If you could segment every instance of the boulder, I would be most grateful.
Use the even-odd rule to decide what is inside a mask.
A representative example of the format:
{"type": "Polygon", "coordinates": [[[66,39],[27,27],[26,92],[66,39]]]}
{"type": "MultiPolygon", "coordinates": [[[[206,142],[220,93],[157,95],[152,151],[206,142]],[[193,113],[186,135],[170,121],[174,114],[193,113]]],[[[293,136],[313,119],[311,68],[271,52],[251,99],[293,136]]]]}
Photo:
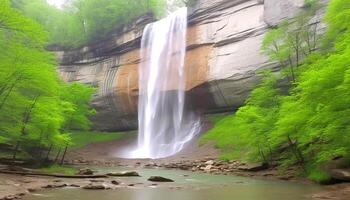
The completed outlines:
{"type": "Polygon", "coordinates": [[[213,167],[212,165],[207,165],[204,169],[205,172],[210,172],[213,167]]]}
{"type": "Polygon", "coordinates": [[[4,196],[3,200],[12,200],[21,199],[19,196],[15,195],[10,195],[5,197],[4,196]]]}
{"type": "Polygon", "coordinates": [[[39,189],[33,188],[28,188],[27,190],[29,193],[34,192],[35,192],[39,189]]]}
{"type": "Polygon", "coordinates": [[[135,171],[127,171],[125,172],[114,172],[106,174],[109,176],[122,177],[140,177],[140,175],[135,171]]]}
{"type": "Polygon", "coordinates": [[[80,185],[74,184],[70,184],[69,187],[73,187],[78,188],[80,187],[80,185]]]}
{"type": "Polygon", "coordinates": [[[159,176],[151,176],[148,180],[148,181],[157,182],[174,182],[174,180],[159,176]]]}
{"type": "Polygon", "coordinates": [[[44,186],[41,188],[48,189],[61,188],[69,186],[68,185],[64,183],[62,184],[49,184],[45,186],[44,186]]]}
{"type": "Polygon", "coordinates": [[[261,171],[267,169],[268,167],[267,165],[262,163],[257,163],[259,164],[249,164],[243,165],[238,167],[237,169],[244,171],[248,171],[253,172],[261,171]]]}
{"type": "Polygon", "coordinates": [[[107,188],[102,184],[93,184],[91,183],[82,187],[83,189],[92,190],[103,190],[107,188]]]}
{"type": "Polygon", "coordinates": [[[79,169],[78,173],[76,174],[79,175],[93,175],[94,173],[91,169],[85,168],[83,169],[79,169]]]}
{"type": "Polygon", "coordinates": [[[330,174],[333,179],[344,181],[350,181],[350,169],[334,169],[330,171],[330,174]]]}
{"type": "Polygon", "coordinates": [[[205,164],[206,165],[213,165],[214,163],[214,161],[212,160],[208,160],[210,161],[206,161],[205,164]]]}
{"type": "Polygon", "coordinates": [[[114,185],[120,185],[120,182],[116,180],[112,180],[111,183],[114,185]]]}

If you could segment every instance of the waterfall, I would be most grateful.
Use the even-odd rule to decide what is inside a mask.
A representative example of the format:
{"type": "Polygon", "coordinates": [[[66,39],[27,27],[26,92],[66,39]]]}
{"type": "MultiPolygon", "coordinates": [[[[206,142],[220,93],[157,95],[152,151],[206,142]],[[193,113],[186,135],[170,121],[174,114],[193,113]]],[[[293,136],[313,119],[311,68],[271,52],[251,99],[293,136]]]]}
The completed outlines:
{"type": "Polygon", "coordinates": [[[138,146],[132,157],[139,158],[161,158],[171,156],[178,152],[199,132],[200,126],[199,118],[192,112],[184,110],[185,102],[185,73],[184,66],[186,49],[187,21],[187,8],[182,8],[163,19],[152,24],[147,25],[144,29],[141,46],[141,63],[139,69],[139,106],[138,115],[139,125],[138,146]]]}

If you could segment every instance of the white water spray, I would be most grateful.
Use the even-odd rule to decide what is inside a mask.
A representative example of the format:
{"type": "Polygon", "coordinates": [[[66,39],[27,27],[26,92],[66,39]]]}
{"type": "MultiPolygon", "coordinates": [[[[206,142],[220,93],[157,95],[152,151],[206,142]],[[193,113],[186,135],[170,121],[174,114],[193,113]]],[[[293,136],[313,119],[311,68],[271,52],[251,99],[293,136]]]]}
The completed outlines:
{"type": "Polygon", "coordinates": [[[196,114],[184,110],[185,100],[185,76],[184,65],[186,49],[187,12],[187,8],[182,8],[166,18],[149,25],[145,28],[142,39],[141,50],[141,58],[142,62],[139,69],[139,108],[138,112],[139,128],[138,149],[132,153],[134,158],[161,158],[173,155],[183,149],[184,145],[188,142],[199,132],[200,126],[200,122],[196,114]]]}

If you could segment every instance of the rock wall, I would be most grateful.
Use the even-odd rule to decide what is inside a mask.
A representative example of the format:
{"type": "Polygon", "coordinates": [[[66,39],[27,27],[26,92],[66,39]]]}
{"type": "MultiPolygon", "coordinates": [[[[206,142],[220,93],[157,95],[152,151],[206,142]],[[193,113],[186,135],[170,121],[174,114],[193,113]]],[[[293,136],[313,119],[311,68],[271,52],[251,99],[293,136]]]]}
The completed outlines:
{"type": "MultiPolygon", "coordinates": [[[[233,110],[244,103],[251,90],[259,81],[258,70],[268,68],[278,70],[277,66],[260,53],[260,48],[264,35],[270,26],[274,26],[283,19],[292,17],[303,4],[303,0],[199,0],[198,5],[190,12],[187,44],[186,69],[187,82],[186,80],[187,102],[188,108],[197,110],[201,112],[216,112],[233,110]]],[[[78,81],[96,86],[98,90],[94,97],[92,104],[96,109],[98,113],[94,118],[94,128],[101,130],[122,130],[137,128],[138,73],[140,40],[144,26],[154,20],[150,14],[140,18],[112,35],[104,41],[76,50],[61,52],[57,52],[60,64],[59,72],[65,81],[78,81]]]]}

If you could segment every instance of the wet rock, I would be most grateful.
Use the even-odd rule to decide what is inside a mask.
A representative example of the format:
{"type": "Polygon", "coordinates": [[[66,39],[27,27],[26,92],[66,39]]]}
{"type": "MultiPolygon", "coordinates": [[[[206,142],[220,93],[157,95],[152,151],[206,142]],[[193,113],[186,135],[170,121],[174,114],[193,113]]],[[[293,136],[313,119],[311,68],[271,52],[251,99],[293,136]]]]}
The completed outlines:
{"type": "Polygon", "coordinates": [[[68,185],[64,183],[62,184],[49,184],[45,186],[41,187],[45,189],[46,189],[61,188],[69,186],[68,185]]]}
{"type": "Polygon", "coordinates": [[[278,176],[279,179],[284,180],[290,180],[294,178],[294,176],[290,175],[287,175],[283,176],[278,176]]]}
{"type": "Polygon", "coordinates": [[[74,187],[79,188],[80,186],[81,185],[74,184],[70,184],[69,187],[74,187]]]}
{"type": "Polygon", "coordinates": [[[34,188],[28,188],[28,190],[27,188],[28,192],[31,192],[29,193],[34,192],[38,190],[34,188]]]}
{"type": "Polygon", "coordinates": [[[179,166],[179,169],[184,170],[188,170],[192,167],[185,165],[181,165],[183,166],[179,166]]]}
{"type": "Polygon", "coordinates": [[[210,161],[207,161],[203,164],[208,165],[213,165],[214,163],[214,161],[212,160],[208,160],[210,161]]]}
{"type": "Polygon", "coordinates": [[[11,200],[20,199],[20,197],[15,195],[10,195],[5,197],[4,196],[3,200],[11,200]]]}
{"type": "Polygon", "coordinates": [[[350,169],[334,169],[330,171],[330,174],[333,179],[344,181],[350,181],[350,169]]]}
{"type": "Polygon", "coordinates": [[[120,185],[122,183],[116,180],[112,180],[111,183],[114,185],[120,185]]]}
{"type": "Polygon", "coordinates": [[[78,173],[76,174],[79,175],[93,175],[94,172],[90,169],[86,168],[84,169],[80,169],[78,173]]]}
{"type": "Polygon", "coordinates": [[[256,172],[259,171],[267,169],[269,167],[265,164],[247,164],[245,165],[239,166],[238,169],[244,171],[256,172]]]}
{"type": "Polygon", "coordinates": [[[158,164],[154,163],[155,162],[151,162],[149,163],[144,165],[145,168],[154,168],[158,167],[158,164]]]}
{"type": "Polygon", "coordinates": [[[82,187],[83,189],[92,190],[104,190],[107,188],[102,184],[90,184],[86,185],[82,187]]]}
{"type": "Polygon", "coordinates": [[[207,165],[203,170],[206,172],[210,172],[213,167],[212,165],[207,165]]]}
{"type": "Polygon", "coordinates": [[[127,171],[125,172],[114,172],[106,174],[109,176],[122,177],[140,177],[140,175],[135,171],[127,171]]]}
{"type": "Polygon", "coordinates": [[[274,176],[274,173],[270,172],[265,173],[261,174],[261,175],[266,177],[270,176],[274,176]]]}
{"type": "Polygon", "coordinates": [[[89,182],[96,183],[101,183],[106,182],[104,180],[92,179],[88,181],[91,181],[89,182]]]}
{"type": "Polygon", "coordinates": [[[143,183],[132,183],[127,185],[130,187],[133,187],[137,185],[143,185],[143,183]]]}
{"type": "Polygon", "coordinates": [[[151,176],[148,180],[148,181],[157,182],[174,182],[174,180],[159,176],[151,176]]]}

